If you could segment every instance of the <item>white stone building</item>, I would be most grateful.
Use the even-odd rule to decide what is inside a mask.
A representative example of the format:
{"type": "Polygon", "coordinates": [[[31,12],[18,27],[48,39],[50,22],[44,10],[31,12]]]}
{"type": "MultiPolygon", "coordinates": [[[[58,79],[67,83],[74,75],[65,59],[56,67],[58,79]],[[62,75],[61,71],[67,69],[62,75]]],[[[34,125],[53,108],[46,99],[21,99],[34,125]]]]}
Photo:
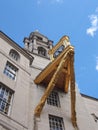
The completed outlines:
{"type": "Polygon", "coordinates": [[[75,90],[76,92],[76,98],[75,107],[77,127],[73,127],[71,120],[71,100],[70,92],[69,88],[67,93],[65,93],[63,89],[58,87],[53,90],[48,97],[43,107],[41,105],[42,109],[40,116],[38,117],[35,116],[35,109],[36,107],[39,103],[41,98],[44,94],[47,87],[47,86],[44,81],[43,84],[37,84],[34,82],[37,76],[42,73],[45,69],[47,65],[49,66],[51,61],[48,52],[53,46],[53,41],[50,40],[46,37],[38,32],[32,32],[28,38],[24,38],[24,48],[22,48],[10,38],[7,35],[0,31],[0,130],[98,130],[98,99],[92,98],[88,96],[79,93],[77,86],[75,90]]]}

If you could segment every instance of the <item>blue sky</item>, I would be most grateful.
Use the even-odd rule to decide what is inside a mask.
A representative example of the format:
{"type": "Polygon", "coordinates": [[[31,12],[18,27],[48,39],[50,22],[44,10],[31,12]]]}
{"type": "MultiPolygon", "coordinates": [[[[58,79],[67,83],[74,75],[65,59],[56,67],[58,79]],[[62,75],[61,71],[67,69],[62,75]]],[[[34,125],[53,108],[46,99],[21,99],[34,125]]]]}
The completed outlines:
{"type": "Polygon", "coordinates": [[[64,35],[69,35],[71,44],[75,47],[75,66],[76,82],[78,86],[81,93],[97,98],[98,98],[98,0],[46,0],[0,0],[0,30],[1,30],[17,43],[23,47],[24,46],[23,41],[24,36],[29,36],[30,33],[36,30],[48,37],[50,39],[54,41],[54,44],[56,44],[60,38],[64,35]]]}

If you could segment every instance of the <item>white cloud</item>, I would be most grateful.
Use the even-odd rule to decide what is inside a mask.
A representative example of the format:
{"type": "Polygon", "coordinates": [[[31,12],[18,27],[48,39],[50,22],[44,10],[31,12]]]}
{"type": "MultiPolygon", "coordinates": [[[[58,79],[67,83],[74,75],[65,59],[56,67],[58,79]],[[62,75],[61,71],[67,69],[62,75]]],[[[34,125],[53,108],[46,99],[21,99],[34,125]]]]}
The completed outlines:
{"type": "MultiPolygon", "coordinates": [[[[90,15],[89,17],[91,25],[91,27],[89,27],[86,31],[87,34],[92,36],[93,37],[98,29],[98,15],[96,14],[92,14],[94,15],[90,15]]],[[[96,12],[98,12],[98,8],[97,7],[96,12]]]]}
{"type": "Polygon", "coordinates": [[[98,29],[98,27],[91,27],[89,28],[88,28],[86,32],[88,33],[86,34],[92,35],[90,36],[94,37],[95,33],[98,29]]]}
{"type": "Polygon", "coordinates": [[[98,72],[98,57],[96,57],[96,69],[98,72]]]}
{"type": "Polygon", "coordinates": [[[92,26],[96,27],[97,25],[98,27],[98,16],[96,15],[91,15],[90,17],[92,26]]]}

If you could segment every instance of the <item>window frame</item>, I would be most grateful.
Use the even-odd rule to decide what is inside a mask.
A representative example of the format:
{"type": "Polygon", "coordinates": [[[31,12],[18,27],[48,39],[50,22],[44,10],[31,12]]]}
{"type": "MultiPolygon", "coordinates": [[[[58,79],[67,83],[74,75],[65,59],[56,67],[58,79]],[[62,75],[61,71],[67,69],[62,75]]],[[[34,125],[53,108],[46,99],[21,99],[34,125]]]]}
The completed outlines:
{"type": "Polygon", "coordinates": [[[48,97],[47,100],[47,104],[50,105],[57,107],[61,107],[60,102],[60,100],[59,95],[57,91],[52,91],[48,97]]]}
{"type": "Polygon", "coordinates": [[[18,68],[8,61],[7,61],[3,72],[6,76],[13,80],[16,80],[16,76],[17,74],[18,68]]]}
{"type": "Polygon", "coordinates": [[[19,61],[20,60],[20,56],[18,52],[16,50],[12,49],[11,49],[9,53],[9,56],[16,61],[19,61]]]}
{"type": "Polygon", "coordinates": [[[62,117],[57,116],[53,115],[49,115],[49,122],[50,130],[65,130],[64,123],[64,121],[62,117]]]}
{"type": "Polygon", "coordinates": [[[4,114],[9,115],[11,109],[13,96],[14,95],[14,91],[2,83],[0,81],[0,112],[4,114]]]}
{"type": "Polygon", "coordinates": [[[47,50],[41,46],[38,46],[37,50],[38,48],[38,54],[42,56],[47,56],[47,50]]]}

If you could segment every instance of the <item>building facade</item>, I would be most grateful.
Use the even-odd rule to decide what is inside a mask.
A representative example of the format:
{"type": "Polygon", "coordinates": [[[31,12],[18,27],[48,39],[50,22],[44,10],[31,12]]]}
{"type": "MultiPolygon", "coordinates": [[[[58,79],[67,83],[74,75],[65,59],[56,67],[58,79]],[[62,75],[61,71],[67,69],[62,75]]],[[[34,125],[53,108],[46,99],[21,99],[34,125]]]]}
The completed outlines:
{"type": "MultiPolygon", "coordinates": [[[[64,54],[66,59],[66,53],[63,54],[63,50],[66,52],[63,47],[70,46],[70,42],[63,42],[64,46],[59,46],[59,43],[56,47],[56,52],[52,57],[51,53],[50,56],[48,52],[53,49],[53,41],[50,40],[45,36],[35,31],[30,34],[29,37],[25,37],[23,41],[24,43],[24,48],[22,48],[4,33],[0,31],[0,130],[98,130],[98,100],[84,95],[79,93],[78,89],[75,84],[74,95],[71,96],[72,91],[69,89],[70,84],[67,84],[67,79],[66,81],[67,87],[63,88],[63,83],[67,75],[65,74],[67,70],[67,63],[65,60],[66,65],[63,65],[63,61],[60,61],[61,58],[63,59],[64,54]],[[59,73],[55,71],[60,68],[58,66],[63,66],[64,75],[60,70],[59,73]],[[54,73],[63,74],[59,77],[54,73]],[[51,84],[49,90],[48,89],[47,84],[51,84]],[[51,80],[54,78],[53,83],[51,80]],[[61,54],[63,56],[59,58],[61,54]],[[52,84],[53,88],[50,88],[52,84]]],[[[74,48],[69,48],[72,49],[74,48]]]]}

